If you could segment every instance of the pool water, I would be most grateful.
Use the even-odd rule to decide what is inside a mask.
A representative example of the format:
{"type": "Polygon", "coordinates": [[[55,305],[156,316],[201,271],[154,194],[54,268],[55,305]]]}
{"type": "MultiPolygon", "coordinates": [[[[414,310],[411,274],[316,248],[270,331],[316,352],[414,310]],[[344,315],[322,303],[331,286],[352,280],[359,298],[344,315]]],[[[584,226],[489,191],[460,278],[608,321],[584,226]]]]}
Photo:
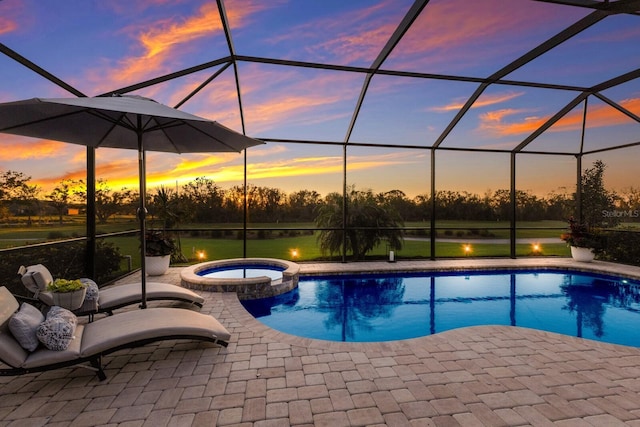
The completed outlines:
{"type": "Polygon", "coordinates": [[[199,276],[223,279],[233,279],[252,278],[265,276],[270,278],[272,280],[282,279],[284,268],[276,266],[260,265],[234,265],[230,266],[215,267],[203,270],[197,273],[199,276]]]}
{"type": "Polygon", "coordinates": [[[283,332],[303,337],[335,341],[358,342],[385,341],[414,338],[457,328],[478,325],[508,325],[526,327],[606,342],[640,347],[640,282],[600,275],[564,271],[530,270],[513,272],[399,273],[300,277],[298,288],[276,297],[242,302],[246,309],[267,326],[283,332]]]}

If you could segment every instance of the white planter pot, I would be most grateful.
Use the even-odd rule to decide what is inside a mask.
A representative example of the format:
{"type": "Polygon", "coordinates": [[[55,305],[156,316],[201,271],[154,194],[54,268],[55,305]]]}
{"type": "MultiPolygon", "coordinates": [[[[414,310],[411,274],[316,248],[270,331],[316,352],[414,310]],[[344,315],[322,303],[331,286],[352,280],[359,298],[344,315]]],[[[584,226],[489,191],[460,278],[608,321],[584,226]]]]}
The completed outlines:
{"type": "Polygon", "coordinates": [[[594,260],[595,254],[591,248],[579,247],[571,246],[571,253],[574,260],[581,262],[590,262],[594,260]]]}
{"type": "Polygon", "coordinates": [[[82,305],[84,301],[87,290],[86,287],[80,290],[69,292],[53,292],[52,295],[54,305],[73,311],[79,309],[82,305]]]}
{"type": "Polygon", "coordinates": [[[165,274],[169,268],[171,258],[170,254],[165,256],[155,256],[153,257],[145,256],[145,262],[146,274],[150,276],[157,276],[165,274]]]}

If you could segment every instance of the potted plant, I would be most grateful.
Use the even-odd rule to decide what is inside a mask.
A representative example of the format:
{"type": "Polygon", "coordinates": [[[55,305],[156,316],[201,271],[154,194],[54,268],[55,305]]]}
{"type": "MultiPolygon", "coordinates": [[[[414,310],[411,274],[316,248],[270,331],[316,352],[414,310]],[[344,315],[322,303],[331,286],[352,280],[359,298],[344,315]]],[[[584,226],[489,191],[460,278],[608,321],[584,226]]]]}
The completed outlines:
{"type": "Polygon", "coordinates": [[[172,255],[175,253],[177,248],[175,242],[162,231],[160,230],[148,230],[145,235],[145,261],[146,273],[151,276],[155,276],[165,274],[169,267],[172,255]]]}
{"type": "Polygon", "coordinates": [[[47,290],[51,292],[54,304],[55,305],[71,310],[77,310],[82,306],[87,292],[87,285],[80,280],[55,279],[55,280],[47,285],[47,290]]]}
{"type": "Polygon", "coordinates": [[[566,242],[571,249],[572,256],[576,261],[589,262],[593,260],[596,253],[602,249],[602,243],[600,235],[595,231],[590,229],[587,225],[583,224],[571,217],[568,221],[569,227],[569,231],[561,235],[561,239],[566,242]]]}

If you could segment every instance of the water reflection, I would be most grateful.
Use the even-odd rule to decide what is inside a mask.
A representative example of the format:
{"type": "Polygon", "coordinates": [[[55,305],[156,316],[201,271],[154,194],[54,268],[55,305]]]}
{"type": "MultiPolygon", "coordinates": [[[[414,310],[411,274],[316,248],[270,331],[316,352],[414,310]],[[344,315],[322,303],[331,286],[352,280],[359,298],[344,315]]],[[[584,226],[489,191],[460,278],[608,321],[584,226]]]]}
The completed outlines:
{"type": "Polygon", "coordinates": [[[593,275],[543,271],[494,274],[432,274],[388,275],[338,276],[317,279],[302,278],[298,289],[277,297],[243,303],[252,314],[271,327],[296,335],[338,341],[382,341],[422,336],[460,327],[487,324],[521,326],[628,345],[640,346],[640,331],[628,327],[640,320],[640,284],[593,275]]]}
{"type": "Polygon", "coordinates": [[[319,311],[327,313],[324,323],[328,330],[337,326],[341,327],[341,341],[347,341],[356,338],[356,332],[370,332],[374,330],[370,322],[373,319],[387,319],[391,317],[394,307],[402,304],[404,292],[403,279],[399,277],[384,277],[386,278],[340,279],[328,286],[321,286],[317,292],[319,311]]]}
{"type": "Polygon", "coordinates": [[[628,284],[623,281],[616,282],[597,278],[575,278],[569,275],[561,287],[563,293],[567,298],[567,304],[562,308],[576,314],[576,336],[583,337],[583,327],[589,328],[597,338],[601,338],[604,334],[605,323],[604,318],[607,306],[633,311],[637,311],[637,306],[640,301],[640,286],[628,284]]]}

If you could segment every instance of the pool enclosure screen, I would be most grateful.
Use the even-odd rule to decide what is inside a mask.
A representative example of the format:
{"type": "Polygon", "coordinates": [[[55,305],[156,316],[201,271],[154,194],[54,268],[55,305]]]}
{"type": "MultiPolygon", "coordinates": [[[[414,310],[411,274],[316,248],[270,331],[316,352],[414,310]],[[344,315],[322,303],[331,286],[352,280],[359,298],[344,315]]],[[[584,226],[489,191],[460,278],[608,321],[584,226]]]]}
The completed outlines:
{"type": "MultiPolygon", "coordinates": [[[[613,215],[633,225],[639,208],[637,162],[640,151],[640,1],[545,0],[441,0],[252,2],[237,0],[172,2],[125,7],[120,3],[22,3],[8,0],[0,2],[0,100],[4,102],[35,97],[75,97],[129,94],[145,96],[187,112],[209,118],[266,143],[239,154],[147,154],[147,187],[150,193],[160,188],[201,201],[185,210],[180,226],[213,227],[235,250],[225,256],[269,256],[259,238],[297,236],[370,227],[367,223],[348,223],[360,197],[396,214],[377,229],[400,229],[411,241],[411,257],[456,256],[453,246],[436,247],[436,236],[444,240],[501,239],[489,255],[514,257],[531,251],[517,245],[531,237],[532,222],[557,237],[559,224],[570,215],[581,215],[581,176],[596,165],[603,165],[605,191],[616,196],[613,215]],[[332,201],[335,211],[318,221],[318,209],[332,201]]],[[[71,179],[97,184],[86,200],[86,209],[93,214],[102,192],[137,187],[136,154],[125,150],[85,148],[0,134],[3,157],[0,170],[24,172],[42,190],[37,199],[46,200],[58,183],[71,179]]],[[[392,239],[383,238],[366,253],[386,257],[394,249],[392,239]]],[[[89,214],[86,233],[91,239],[101,228],[89,214]]],[[[345,258],[344,241],[341,250],[331,252],[335,259],[345,258]]]]}

